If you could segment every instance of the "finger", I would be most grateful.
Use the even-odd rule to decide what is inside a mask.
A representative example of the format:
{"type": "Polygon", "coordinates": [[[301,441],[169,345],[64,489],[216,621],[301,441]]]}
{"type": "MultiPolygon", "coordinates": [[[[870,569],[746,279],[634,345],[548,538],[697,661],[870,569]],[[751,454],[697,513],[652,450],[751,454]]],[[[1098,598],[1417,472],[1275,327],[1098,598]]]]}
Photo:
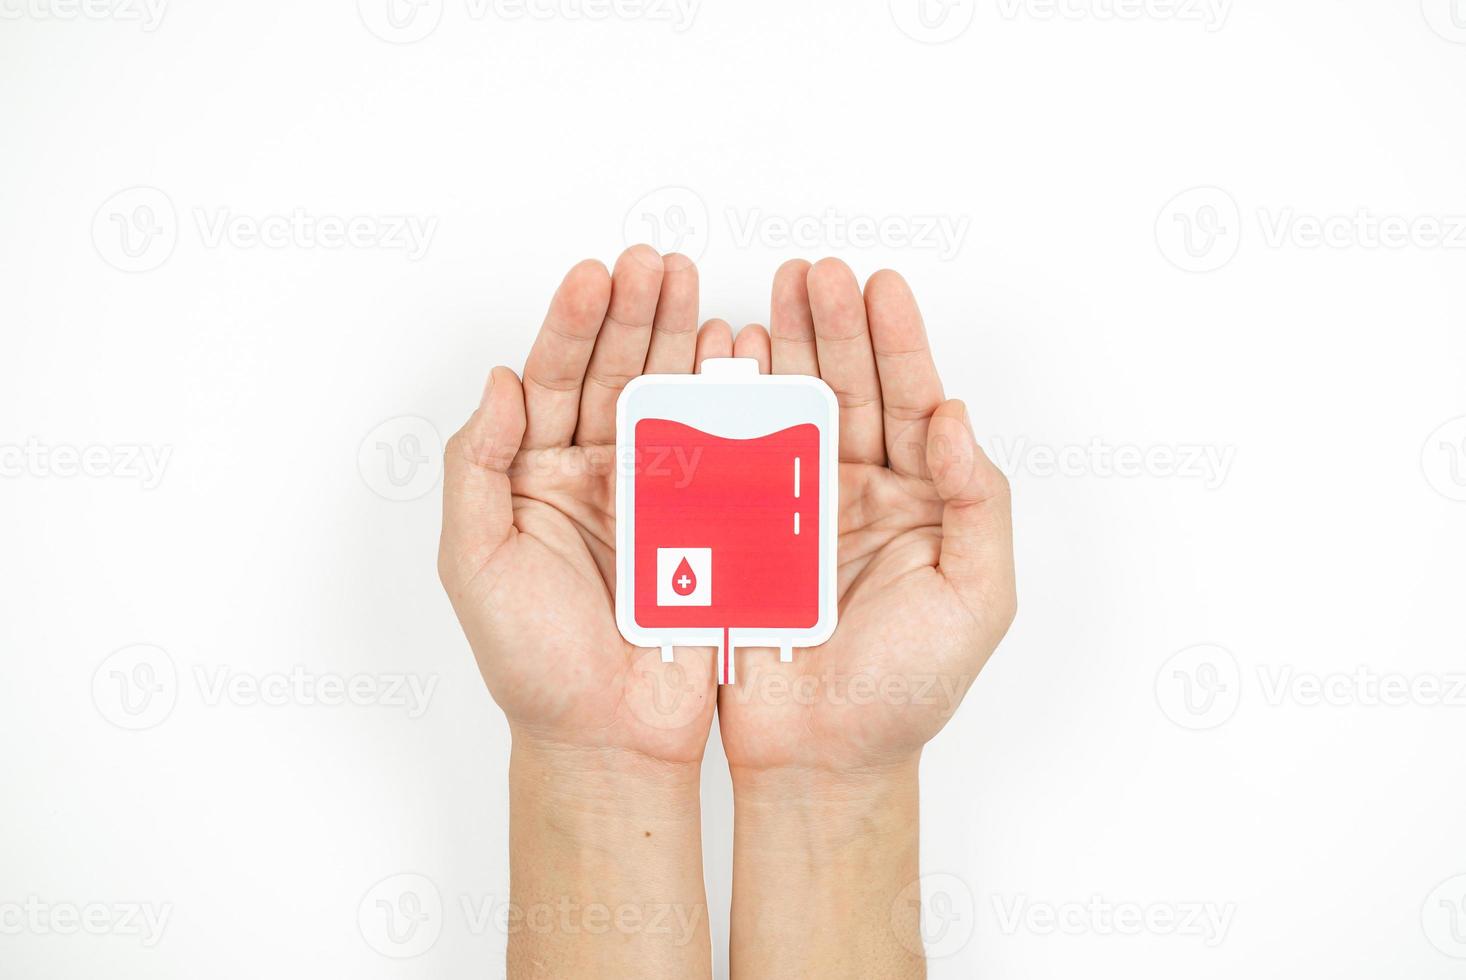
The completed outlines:
{"type": "Polygon", "coordinates": [[[618,258],[613,272],[610,299],[585,375],[575,439],[578,445],[603,445],[614,441],[616,401],[626,384],[641,373],[646,359],[664,275],[662,258],[651,246],[637,245],[628,249],[618,258]]]}
{"type": "Polygon", "coordinates": [[[928,428],[928,463],[936,489],[944,502],[939,570],[973,611],[991,612],[999,618],[1003,629],[1011,621],[1016,602],[1010,493],[1008,480],[976,443],[964,403],[955,399],[944,402],[933,415],[928,428]]]}
{"type": "Polygon", "coordinates": [[[733,344],[732,357],[751,358],[758,361],[760,374],[770,374],[770,360],[771,354],[770,337],[765,328],[757,324],[751,324],[744,327],[738,334],[733,344]]]}
{"type": "Polygon", "coordinates": [[[663,257],[664,275],[649,349],[643,371],[648,374],[667,373],[688,374],[694,368],[699,306],[699,276],[695,264],[685,256],[674,253],[663,257]]]}
{"type": "Polygon", "coordinates": [[[816,353],[815,336],[807,284],[807,277],[811,267],[807,261],[796,259],[784,263],[775,273],[772,290],[770,328],[772,372],[780,374],[803,374],[819,377],[819,366],[816,353]]]}
{"type": "Polygon", "coordinates": [[[893,471],[922,478],[927,476],[926,445],[930,417],[943,400],[943,388],[932,357],[924,325],[916,300],[905,280],[895,271],[883,270],[870,277],[865,289],[865,304],[880,385],[886,456],[893,471]]]}
{"type": "Polygon", "coordinates": [[[703,324],[698,333],[696,347],[696,371],[701,372],[704,361],[709,358],[723,358],[732,356],[733,340],[731,328],[727,322],[720,319],[712,319],[703,324]]]}
{"type": "Polygon", "coordinates": [[[527,430],[523,388],[517,375],[507,367],[495,367],[491,373],[482,395],[480,406],[445,446],[443,526],[440,544],[440,572],[446,582],[463,582],[479,569],[510,536],[514,524],[508,472],[527,430]]]}
{"type": "Polygon", "coordinates": [[[594,260],[585,260],[570,270],[552,300],[548,314],[526,361],[523,385],[527,426],[523,442],[526,449],[568,445],[576,428],[583,378],[610,300],[611,278],[604,265],[594,260]]]}
{"type": "Polygon", "coordinates": [[[826,258],[812,266],[807,278],[820,375],[836,394],[840,408],[840,461],[881,464],[885,461],[880,389],[863,300],[857,281],[848,266],[836,259],[826,258]]]}

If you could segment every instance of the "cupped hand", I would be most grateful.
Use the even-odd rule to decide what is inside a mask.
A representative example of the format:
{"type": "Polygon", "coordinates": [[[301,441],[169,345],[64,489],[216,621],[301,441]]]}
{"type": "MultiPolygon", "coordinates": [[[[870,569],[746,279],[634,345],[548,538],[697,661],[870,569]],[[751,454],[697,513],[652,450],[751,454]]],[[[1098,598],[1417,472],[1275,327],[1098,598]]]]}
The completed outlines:
{"type": "Polygon", "coordinates": [[[691,373],[704,350],[732,344],[729,327],[715,320],[698,331],[698,275],[690,260],[637,245],[621,255],[612,274],[595,260],[571,268],[557,291],[520,376],[506,366],[493,369],[476,412],[446,446],[439,572],[489,688],[517,735],[557,748],[624,749],[653,760],[680,763],[701,759],[716,701],[712,658],[701,651],[680,653],[672,663],[662,663],[658,651],[632,647],[620,636],[615,621],[615,408],[619,392],[641,373],[691,373]]]}
{"type": "Polygon", "coordinates": [[[1012,622],[1016,608],[1009,487],[1005,477],[978,447],[965,404],[946,399],[914,296],[904,280],[892,271],[877,272],[862,291],[848,266],[827,258],[814,265],[795,260],[779,268],[774,281],[770,333],[751,326],[738,334],[735,354],[757,357],[764,372],[820,376],[836,393],[840,406],[839,458],[838,627],[828,643],[795,653],[793,663],[779,663],[776,650],[738,650],[738,684],[720,689],[718,715],[725,752],[734,771],[797,770],[838,773],[907,764],[946,722],[1012,622]]]}

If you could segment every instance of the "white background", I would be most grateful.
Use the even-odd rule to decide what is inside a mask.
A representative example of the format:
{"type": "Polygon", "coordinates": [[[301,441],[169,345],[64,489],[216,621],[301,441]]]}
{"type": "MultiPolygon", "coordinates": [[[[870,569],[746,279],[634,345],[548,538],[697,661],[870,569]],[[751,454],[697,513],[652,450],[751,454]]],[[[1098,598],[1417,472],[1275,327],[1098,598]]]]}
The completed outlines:
{"type": "MultiPolygon", "coordinates": [[[[705,316],[765,322],[770,274],[790,255],[840,254],[863,276],[887,264],[907,274],[922,302],[949,393],[966,397],[985,445],[1014,474],[1021,604],[1019,621],[955,719],[924,756],[922,842],[935,977],[1457,977],[1466,962],[1466,798],[1461,751],[1466,730],[1461,678],[1466,476],[1466,248],[1458,229],[1466,209],[1466,4],[1450,0],[1249,2],[1212,6],[1073,0],[1055,17],[1041,0],[909,4],[704,0],[688,24],[633,10],[588,20],[573,0],[540,1],[540,19],[468,0],[433,0],[394,33],[382,1],[173,3],[154,21],[120,0],[0,0],[0,463],[0,599],[4,676],[0,694],[0,971],[3,978],[500,976],[504,935],[464,912],[506,900],[506,733],[435,579],[437,447],[471,409],[490,365],[521,363],[552,289],[568,265],[643,237],[701,258],[705,316]],[[433,683],[426,706],[380,688],[342,706],[218,692],[219,680],[260,683],[298,668],[304,677],[433,683]],[[329,248],[298,230],[263,246],[248,227],[299,210],[304,220],[363,218],[358,245],[329,248]],[[92,911],[99,934],[62,935],[15,912],[27,903],[92,911]],[[401,945],[382,935],[375,900],[424,899],[421,928],[401,945]],[[1453,246],[1418,222],[1389,248],[1370,227],[1423,217],[1457,230],[1453,246]],[[877,244],[801,218],[829,214],[884,225],[877,244]],[[1163,926],[1192,907],[1226,915],[1224,934],[1163,926]],[[433,227],[423,255],[388,234],[394,215],[433,227]],[[900,235],[934,217],[966,230],[938,247],[900,235]],[[124,920],[129,905],[169,914],[161,939],[124,920]],[[1103,909],[1142,908],[1153,925],[1122,935],[1103,909]],[[1425,678],[1397,704],[1377,697],[1384,678],[1425,678]],[[160,479],[127,462],[136,447],[167,460],[160,479]],[[91,474],[68,475],[67,451],[91,448],[91,474]],[[1329,219],[1333,244],[1311,248],[1310,223],[1329,219]],[[1209,471],[1182,463],[1199,450],[1228,462],[1209,471]]],[[[716,733],[705,761],[706,856],[719,972],[724,971],[732,802],[716,733]]]]}

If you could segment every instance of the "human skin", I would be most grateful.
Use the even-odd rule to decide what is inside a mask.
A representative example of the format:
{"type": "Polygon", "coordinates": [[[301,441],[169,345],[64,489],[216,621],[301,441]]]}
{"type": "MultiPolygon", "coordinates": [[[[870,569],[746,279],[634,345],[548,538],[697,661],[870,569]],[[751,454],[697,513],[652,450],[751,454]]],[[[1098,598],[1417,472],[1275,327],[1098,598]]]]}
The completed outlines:
{"type": "Polygon", "coordinates": [[[776,274],[770,333],[754,324],[733,337],[729,324],[712,320],[697,329],[697,272],[686,259],[638,246],[622,254],[611,274],[595,261],[578,264],[561,283],[521,376],[495,367],[477,410],[446,447],[440,573],[487,683],[511,728],[511,907],[525,912],[551,905],[644,911],[636,928],[513,928],[509,944],[509,976],[707,976],[710,954],[700,852],[698,773],[715,703],[733,776],[736,812],[732,962],[735,977],[920,976],[924,969],[914,915],[891,911],[916,877],[917,760],[1005,631],[1014,609],[1007,483],[977,447],[962,403],[944,400],[914,300],[899,275],[878,272],[863,293],[841,262],[788,263],[776,274]],[[671,665],[621,639],[614,620],[614,405],[622,387],[640,373],[688,373],[709,356],[755,357],[764,371],[821,375],[841,400],[840,626],[829,642],[780,665],[774,651],[739,651],[739,685],[718,693],[709,651],[680,649],[671,665]],[[812,698],[779,696],[778,679],[828,688],[812,698]],[[679,926],[653,931],[644,910],[664,907],[679,926]],[[914,693],[930,681],[947,694],[930,704],[914,693]],[[873,700],[847,696],[868,682],[881,694],[873,700]],[[671,712],[659,694],[677,691],[671,712]]]}
{"type": "Polygon", "coordinates": [[[739,333],[733,353],[758,358],[764,371],[821,376],[840,401],[839,624],[830,640],[781,664],[775,650],[738,650],[739,684],[719,690],[719,725],[733,780],[736,812],[730,961],[734,978],[917,977],[926,974],[918,921],[918,771],[921,748],[942,728],[1012,622],[1016,609],[1009,482],[977,446],[965,404],[945,397],[915,299],[905,281],[893,271],[877,272],[863,290],[846,265],[828,258],[818,263],[788,262],[775,274],[769,335],[752,328],[739,333]]]}
{"type": "Polygon", "coordinates": [[[520,376],[504,366],[493,369],[476,412],[446,446],[439,572],[491,693],[505,713],[512,735],[510,774],[511,910],[508,963],[509,977],[702,977],[710,975],[711,956],[701,858],[699,771],[716,701],[712,658],[685,649],[671,665],[624,642],[614,622],[614,408],[620,389],[643,370],[688,373],[693,369],[697,340],[698,278],[691,261],[640,246],[622,254],[612,273],[591,260],[571,268],[558,290],[520,376]],[[676,715],[664,716],[654,700],[664,688],[683,692],[676,715]],[[594,929],[580,918],[594,907],[594,929]]]}

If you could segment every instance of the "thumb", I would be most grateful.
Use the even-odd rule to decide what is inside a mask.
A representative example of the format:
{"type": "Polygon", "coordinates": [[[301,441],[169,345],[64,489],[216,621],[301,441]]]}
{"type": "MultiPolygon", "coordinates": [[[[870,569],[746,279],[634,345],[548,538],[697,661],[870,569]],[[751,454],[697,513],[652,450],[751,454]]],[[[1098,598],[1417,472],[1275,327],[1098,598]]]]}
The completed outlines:
{"type": "Polygon", "coordinates": [[[977,444],[965,404],[956,398],[942,403],[931,418],[927,440],[927,461],[936,489],[944,502],[939,570],[969,606],[1001,616],[1005,627],[1016,609],[1010,488],[1006,477],[977,444]]]}
{"type": "Polygon", "coordinates": [[[461,429],[445,444],[443,526],[440,542],[439,569],[444,581],[462,581],[479,570],[510,536],[514,524],[508,470],[518,452],[527,426],[522,387],[518,376],[508,367],[497,367],[491,372],[478,408],[461,429]]]}

